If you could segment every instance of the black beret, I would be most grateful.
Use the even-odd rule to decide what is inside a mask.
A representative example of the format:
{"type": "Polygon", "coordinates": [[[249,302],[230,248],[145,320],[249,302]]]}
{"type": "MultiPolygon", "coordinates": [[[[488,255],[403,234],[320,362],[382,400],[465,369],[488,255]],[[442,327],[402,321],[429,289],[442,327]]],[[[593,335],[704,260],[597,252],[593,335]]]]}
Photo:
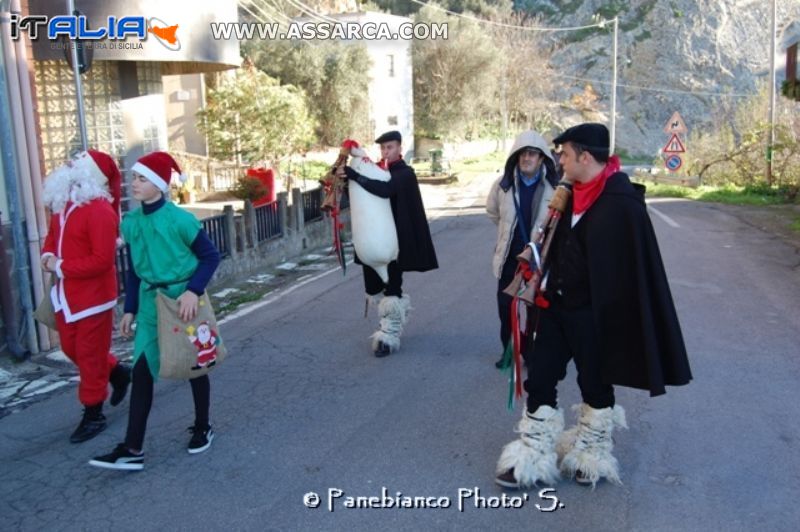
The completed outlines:
{"type": "Polygon", "coordinates": [[[553,143],[557,145],[561,145],[567,142],[573,142],[590,149],[601,150],[609,150],[609,131],[605,125],[598,123],[584,123],[570,128],[554,139],[553,143]]]}
{"type": "Polygon", "coordinates": [[[374,142],[379,144],[391,141],[397,141],[402,143],[402,139],[400,131],[392,130],[394,131],[389,131],[384,133],[377,138],[374,142]]]}

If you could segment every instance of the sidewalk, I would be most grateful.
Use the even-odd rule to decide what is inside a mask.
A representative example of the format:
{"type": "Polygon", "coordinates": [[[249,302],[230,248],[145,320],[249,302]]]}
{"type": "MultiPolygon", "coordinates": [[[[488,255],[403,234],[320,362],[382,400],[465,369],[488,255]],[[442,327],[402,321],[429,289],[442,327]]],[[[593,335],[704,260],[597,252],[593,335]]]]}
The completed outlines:
{"type": "MultiPolygon", "coordinates": [[[[231,279],[219,283],[213,282],[209,287],[208,292],[220,322],[235,312],[264,299],[264,297],[290,288],[315,276],[339,268],[335,258],[330,252],[330,245],[312,250],[254,275],[240,279],[231,279]]],[[[0,417],[19,412],[31,404],[45,399],[54,392],[68,386],[74,386],[79,380],[76,368],[60,349],[45,353],[41,353],[24,362],[17,363],[7,358],[0,358],[0,417]]],[[[484,174],[446,186],[420,185],[427,214],[430,220],[467,213],[476,202],[482,202],[495,176],[490,174],[484,174]]],[[[122,361],[131,361],[133,342],[122,338],[116,329],[112,341],[112,352],[122,361]]],[[[206,208],[202,204],[181,205],[195,212],[206,208]]],[[[352,261],[352,248],[346,248],[346,256],[352,261]]],[[[222,205],[236,203],[236,201],[218,202],[221,211],[222,205]]],[[[212,210],[217,207],[216,203],[210,205],[212,210]]],[[[332,275],[343,275],[333,271],[332,275]]],[[[348,264],[348,270],[355,266],[348,264]]]]}

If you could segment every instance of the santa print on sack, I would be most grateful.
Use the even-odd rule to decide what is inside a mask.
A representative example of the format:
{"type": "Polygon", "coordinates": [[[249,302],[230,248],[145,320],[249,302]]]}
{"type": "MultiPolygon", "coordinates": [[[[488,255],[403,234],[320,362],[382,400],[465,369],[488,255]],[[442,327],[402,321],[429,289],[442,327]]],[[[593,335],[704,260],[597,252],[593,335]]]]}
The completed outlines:
{"type": "Polygon", "coordinates": [[[216,362],[217,348],[219,341],[219,335],[212,329],[207,321],[203,321],[198,325],[197,332],[197,336],[191,335],[188,336],[189,340],[194,344],[198,351],[197,358],[197,364],[190,369],[195,370],[213,366],[216,362]]]}

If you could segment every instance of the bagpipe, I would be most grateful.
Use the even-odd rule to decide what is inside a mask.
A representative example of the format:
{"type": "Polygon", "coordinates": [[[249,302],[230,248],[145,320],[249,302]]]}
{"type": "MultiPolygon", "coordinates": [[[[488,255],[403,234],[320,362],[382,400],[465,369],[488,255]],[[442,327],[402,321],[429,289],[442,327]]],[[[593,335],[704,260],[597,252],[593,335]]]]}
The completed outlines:
{"type": "Polygon", "coordinates": [[[329,214],[332,222],[333,237],[332,247],[332,251],[336,256],[339,264],[344,274],[346,274],[346,259],[343,246],[343,234],[344,224],[340,221],[341,211],[341,200],[346,191],[347,181],[336,176],[336,172],[339,167],[346,165],[351,150],[344,142],[342,146],[336,160],[324,177],[319,180],[323,188],[325,195],[321,206],[321,210],[329,214]]]}
{"type": "Polygon", "coordinates": [[[345,226],[340,220],[341,210],[340,206],[343,195],[347,193],[349,198],[352,241],[355,252],[362,264],[372,267],[384,282],[388,282],[388,264],[398,258],[399,246],[390,200],[370,193],[356,182],[337,177],[336,173],[339,168],[346,165],[350,156],[350,167],[359,174],[371,180],[388,182],[391,178],[391,174],[369,159],[364,151],[355,140],[345,140],[334,164],[324,178],[320,180],[325,192],[325,197],[321,208],[331,215],[333,226],[333,250],[345,274],[346,272],[346,260],[344,254],[342,232],[345,226]]]}
{"type": "Polygon", "coordinates": [[[547,274],[547,261],[557,226],[565,210],[572,193],[570,182],[560,181],[548,205],[548,213],[542,225],[538,228],[534,241],[530,242],[517,257],[518,263],[514,278],[503,291],[512,297],[511,308],[511,340],[506,347],[503,358],[502,369],[509,369],[509,391],[508,408],[513,409],[515,399],[522,399],[522,337],[528,334],[528,311],[533,308],[537,313],[537,319],[530,336],[530,341],[535,342],[538,325],[538,309],[549,307],[549,302],[544,296],[547,274]]]}

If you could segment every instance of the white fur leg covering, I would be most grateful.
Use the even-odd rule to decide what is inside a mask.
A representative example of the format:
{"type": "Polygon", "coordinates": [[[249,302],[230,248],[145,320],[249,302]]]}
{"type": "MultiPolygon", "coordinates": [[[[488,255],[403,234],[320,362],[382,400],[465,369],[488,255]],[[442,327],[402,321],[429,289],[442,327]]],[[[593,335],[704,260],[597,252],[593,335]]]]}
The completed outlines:
{"type": "Polygon", "coordinates": [[[366,299],[365,304],[365,308],[364,317],[367,318],[371,308],[378,308],[381,301],[383,297],[383,293],[379,293],[374,295],[365,294],[366,299]]]}
{"type": "Polygon", "coordinates": [[[389,346],[391,353],[400,349],[400,339],[407,316],[408,309],[411,308],[402,300],[407,300],[406,296],[402,299],[396,296],[386,296],[380,302],[378,308],[380,317],[379,330],[374,333],[371,337],[373,350],[376,350],[380,341],[389,346]]]}
{"type": "Polygon", "coordinates": [[[520,438],[507,444],[503,449],[497,465],[497,473],[501,474],[513,468],[515,478],[519,483],[521,487],[535,486],[539,482],[549,485],[557,483],[560,477],[555,449],[556,439],[563,429],[564,425],[563,411],[542,405],[532,415],[525,411],[515,430],[520,434],[520,438]]]}
{"type": "Polygon", "coordinates": [[[594,487],[602,477],[615,484],[621,484],[618,461],[611,453],[613,449],[613,427],[628,428],[623,407],[616,405],[612,408],[594,409],[583,403],[572,407],[579,415],[577,425],[562,434],[557,445],[558,454],[561,459],[560,469],[572,478],[578,470],[594,487]]]}
{"type": "Polygon", "coordinates": [[[413,308],[410,302],[410,297],[405,293],[400,299],[401,314],[403,326],[405,326],[408,322],[409,316],[410,318],[410,313],[413,308]]]}

